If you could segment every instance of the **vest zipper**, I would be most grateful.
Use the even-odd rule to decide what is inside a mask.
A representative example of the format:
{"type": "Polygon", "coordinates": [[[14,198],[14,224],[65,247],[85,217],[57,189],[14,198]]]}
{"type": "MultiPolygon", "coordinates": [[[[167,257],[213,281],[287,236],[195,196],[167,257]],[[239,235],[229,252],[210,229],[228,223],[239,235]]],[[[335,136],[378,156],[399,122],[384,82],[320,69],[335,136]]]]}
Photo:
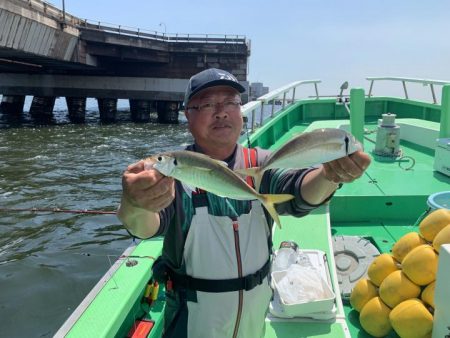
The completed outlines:
{"type": "MultiPolygon", "coordinates": [[[[239,224],[237,220],[238,219],[233,219],[233,225],[234,237],[236,257],[237,261],[238,273],[238,277],[241,278],[243,277],[242,267],[242,263],[240,250],[239,235],[239,224]]],[[[243,290],[238,290],[239,294],[238,309],[235,325],[233,336],[233,338],[236,338],[238,333],[241,317],[242,313],[243,301],[243,290]]]]}

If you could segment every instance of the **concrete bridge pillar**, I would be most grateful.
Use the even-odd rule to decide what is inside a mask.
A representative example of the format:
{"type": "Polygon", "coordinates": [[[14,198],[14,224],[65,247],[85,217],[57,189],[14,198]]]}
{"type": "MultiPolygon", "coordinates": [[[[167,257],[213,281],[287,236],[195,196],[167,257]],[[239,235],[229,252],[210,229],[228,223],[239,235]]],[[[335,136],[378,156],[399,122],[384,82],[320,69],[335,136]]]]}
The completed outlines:
{"type": "Polygon", "coordinates": [[[100,120],[107,123],[110,122],[115,122],[116,120],[117,108],[117,99],[111,98],[97,98],[100,115],[100,120]]]}
{"type": "Polygon", "coordinates": [[[55,102],[56,97],[44,96],[34,96],[30,108],[30,114],[34,118],[40,120],[51,120],[53,117],[53,110],[55,102]]]}
{"type": "Polygon", "coordinates": [[[0,104],[0,112],[6,115],[19,117],[23,112],[23,108],[25,99],[25,95],[3,95],[2,100],[0,104]]]}
{"type": "Polygon", "coordinates": [[[148,100],[129,99],[129,104],[130,102],[131,119],[135,122],[148,122],[150,119],[150,114],[153,107],[153,102],[148,100]]]}
{"type": "Polygon", "coordinates": [[[180,105],[179,102],[175,101],[158,101],[157,104],[157,108],[158,122],[161,123],[166,123],[177,124],[178,122],[178,114],[180,105]]]}
{"type": "Polygon", "coordinates": [[[68,108],[68,112],[69,118],[72,123],[81,123],[85,122],[86,101],[86,97],[66,97],[66,103],[68,108]]]}

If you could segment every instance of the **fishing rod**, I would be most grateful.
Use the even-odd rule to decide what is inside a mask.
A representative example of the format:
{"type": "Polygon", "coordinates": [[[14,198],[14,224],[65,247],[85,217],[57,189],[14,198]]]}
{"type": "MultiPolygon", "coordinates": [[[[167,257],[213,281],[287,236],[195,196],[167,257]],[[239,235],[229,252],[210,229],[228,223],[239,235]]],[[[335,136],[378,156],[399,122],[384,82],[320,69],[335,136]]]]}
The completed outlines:
{"type": "Polygon", "coordinates": [[[93,210],[74,210],[55,208],[0,208],[0,212],[46,212],[63,213],[84,214],[116,214],[116,211],[93,210]]]}

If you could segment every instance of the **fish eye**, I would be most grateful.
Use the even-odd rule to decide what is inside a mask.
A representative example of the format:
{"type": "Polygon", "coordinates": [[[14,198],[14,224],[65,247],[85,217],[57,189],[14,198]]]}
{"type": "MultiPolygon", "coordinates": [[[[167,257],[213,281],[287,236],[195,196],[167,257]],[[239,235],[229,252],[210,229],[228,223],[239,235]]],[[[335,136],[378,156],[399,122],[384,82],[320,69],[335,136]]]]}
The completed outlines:
{"type": "Polygon", "coordinates": [[[177,166],[177,159],[175,158],[173,162],[174,165],[177,166]]]}
{"type": "Polygon", "coordinates": [[[158,156],[157,161],[161,162],[163,158],[161,157],[163,156],[158,156]]]}

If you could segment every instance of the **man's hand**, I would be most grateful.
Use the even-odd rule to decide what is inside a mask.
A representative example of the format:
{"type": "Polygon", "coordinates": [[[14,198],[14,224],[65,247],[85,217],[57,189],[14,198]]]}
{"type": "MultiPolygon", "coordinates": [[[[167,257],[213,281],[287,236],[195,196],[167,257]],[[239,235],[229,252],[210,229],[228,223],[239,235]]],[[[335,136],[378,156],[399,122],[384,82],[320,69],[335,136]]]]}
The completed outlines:
{"type": "Polygon", "coordinates": [[[129,166],[122,176],[123,198],[127,200],[133,206],[157,213],[158,212],[168,206],[173,201],[175,194],[174,181],[172,178],[163,176],[156,169],[144,169],[144,161],[141,161],[129,166]]]}
{"type": "Polygon", "coordinates": [[[322,173],[326,179],[335,183],[346,183],[351,182],[358,178],[362,176],[365,170],[367,169],[371,162],[370,156],[362,151],[356,151],[356,152],[348,156],[332,161],[323,164],[322,173]]]}

